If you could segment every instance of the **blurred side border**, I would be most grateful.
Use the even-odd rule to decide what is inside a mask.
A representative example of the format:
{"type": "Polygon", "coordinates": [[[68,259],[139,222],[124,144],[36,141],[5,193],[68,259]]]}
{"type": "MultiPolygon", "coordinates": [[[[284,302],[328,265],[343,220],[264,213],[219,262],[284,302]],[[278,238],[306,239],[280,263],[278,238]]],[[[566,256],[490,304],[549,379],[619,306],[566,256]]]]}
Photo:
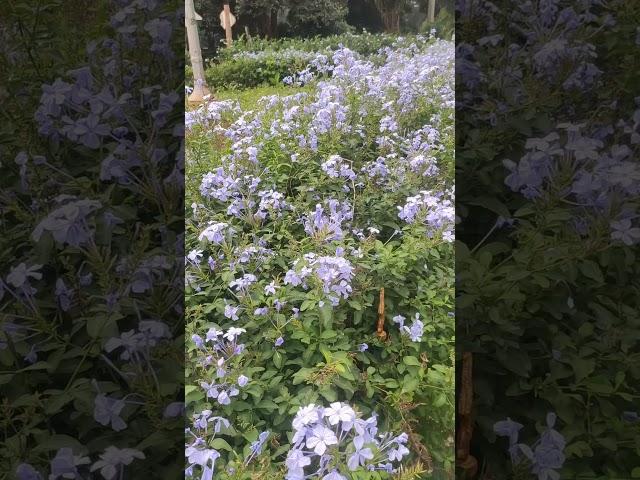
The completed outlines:
{"type": "Polygon", "coordinates": [[[640,6],[637,2],[588,0],[577,2],[558,0],[515,2],[508,1],[458,0],[456,15],[456,179],[458,224],[456,229],[457,361],[457,477],[484,479],[627,479],[640,477],[640,444],[638,408],[640,368],[639,278],[640,208],[640,100],[637,89],[640,54],[640,6]]]}
{"type": "Polygon", "coordinates": [[[36,479],[49,478],[179,478],[183,471],[184,387],[183,245],[184,229],[184,5],[178,0],[117,0],[113,1],[19,0],[0,4],[0,231],[0,478],[36,479]]]}

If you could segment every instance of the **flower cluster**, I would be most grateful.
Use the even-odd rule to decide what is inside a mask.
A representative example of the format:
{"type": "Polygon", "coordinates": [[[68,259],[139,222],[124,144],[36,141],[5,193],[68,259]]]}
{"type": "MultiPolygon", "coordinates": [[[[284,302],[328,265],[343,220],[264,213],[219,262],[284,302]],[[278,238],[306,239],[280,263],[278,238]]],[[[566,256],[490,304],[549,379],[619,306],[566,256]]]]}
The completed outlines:
{"type": "Polygon", "coordinates": [[[433,235],[435,231],[443,231],[442,236],[444,240],[449,242],[453,240],[454,236],[453,230],[455,219],[454,194],[453,190],[445,194],[439,193],[434,194],[427,191],[421,191],[420,194],[407,198],[405,205],[397,207],[399,211],[398,216],[407,223],[417,223],[422,221],[428,228],[428,234],[433,235]]]}
{"type": "Polygon", "coordinates": [[[98,201],[84,199],[82,200],[76,200],[67,195],[62,195],[57,198],[58,203],[65,203],[51,212],[37,225],[32,234],[33,240],[38,241],[45,232],[49,232],[53,237],[55,241],[62,245],[80,246],[86,244],[91,238],[93,234],[88,223],[88,219],[89,215],[97,210],[103,205],[98,201]]]}
{"type": "Polygon", "coordinates": [[[509,452],[513,466],[524,464],[529,465],[532,474],[536,475],[539,480],[557,480],[561,477],[557,471],[563,466],[565,459],[564,449],[566,444],[564,437],[554,428],[557,416],[553,413],[549,413],[546,418],[546,428],[541,434],[539,439],[531,446],[518,442],[519,432],[523,427],[523,425],[510,419],[497,422],[494,426],[494,431],[497,435],[509,438],[509,452]]]}
{"type": "MultiPolygon", "coordinates": [[[[207,332],[204,338],[194,333],[191,338],[197,349],[197,365],[202,369],[204,377],[214,377],[209,381],[201,381],[200,386],[204,390],[207,400],[211,398],[217,402],[218,406],[226,406],[231,404],[233,398],[238,396],[240,389],[250,384],[250,379],[243,374],[237,374],[237,361],[245,350],[245,345],[237,342],[240,335],[246,332],[244,328],[231,327],[225,332],[212,327],[207,332]]],[[[229,420],[221,416],[214,415],[210,408],[193,414],[192,428],[186,428],[186,434],[193,438],[184,446],[188,464],[184,474],[190,478],[195,475],[194,470],[196,466],[200,467],[202,479],[211,479],[215,469],[215,463],[221,452],[209,446],[219,433],[230,430],[231,424],[229,420]]],[[[243,463],[247,464],[260,454],[269,435],[269,431],[265,431],[250,445],[250,453],[243,463]]]]}
{"type": "Polygon", "coordinates": [[[202,241],[205,239],[210,243],[219,244],[223,242],[226,234],[233,234],[233,228],[227,228],[229,224],[222,222],[216,222],[209,225],[198,235],[198,240],[202,241]]]}
{"type": "Polygon", "coordinates": [[[197,125],[203,125],[205,126],[216,123],[221,121],[224,115],[228,113],[236,113],[240,111],[239,103],[229,100],[224,100],[222,101],[213,101],[207,102],[194,110],[188,111],[185,112],[185,128],[190,129],[197,125]]]}
{"type": "Polygon", "coordinates": [[[232,398],[239,394],[238,387],[245,387],[250,380],[245,376],[240,374],[234,381],[230,381],[234,359],[244,352],[245,346],[237,341],[239,336],[247,330],[242,328],[234,327],[229,328],[226,332],[220,331],[212,327],[207,331],[205,339],[196,334],[192,335],[192,340],[199,351],[198,360],[199,364],[208,371],[211,366],[215,371],[215,377],[209,382],[203,381],[199,384],[206,391],[206,398],[211,398],[215,400],[221,405],[229,405],[232,398]]]}
{"type": "MultiPolygon", "coordinates": [[[[75,455],[72,448],[64,447],[59,449],[50,463],[50,479],[65,478],[81,478],[84,471],[91,472],[99,471],[101,477],[105,480],[112,480],[118,478],[122,478],[125,467],[130,464],[136,459],[145,459],[145,454],[138,450],[129,448],[120,449],[109,445],[99,456],[100,459],[92,464],[90,459],[83,455],[75,455]]],[[[41,473],[28,463],[21,463],[15,471],[17,480],[43,480],[41,473]]]]}
{"type": "Polygon", "coordinates": [[[332,155],[325,162],[321,164],[321,168],[329,177],[334,178],[344,178],[350,180],[355,180],[356,176],[355,172],[352,169],[345,159],[344,159],[338,155],[332,155]]]}
{"type": "Polygon", "coordinates": [[[139,322],[138,331],[131,330],[124,332],[118,337],[110,338],[105,344],[104,349],[109,353],[122,347],[120,358],[124,360],[140,361],[141,358],[144,358],[149,349],[155,346],[163,339],[170,338],[171,334],[168,325],[160,321],[154,320],[143,320],[139,322]]]}
{"type": "MultiPolygon", "coordinates": [[[[472,253],[458,264],[457,290],[462,294],[458,316],[462,341],[482,351],[500,352],[493,359],[481,358],[474,365],[474,381],[479,385],[501,382],[511,388],[493,390],[490,402],[476,402],[478,418],[505,411],[511,418],[526,417],[542,408],[559,411],[568,423],[566,452],[551,415],[539,441],[522,446],[523,426],[512,421],[498,422],[496,433],[510,438],[514,478],[564,478],[577,475],[631,478],[633,466],[640,465],[639,451],[625,440],[634,428],[617,420],[634,407],[632,396],[623,395],[607,412],[585,413],[569,407],[565,396],[551,393],[565,389],[564,368],[572,383],[593,384],[601,381],[612,385],[631,374],[626,366],[612,360],[617,344],[606,331],[590,328],[589,322],[615,302],[617,311],[634,310],[637,298],[606,286],[622,285],[635,268],[628,263],[614,269],[608,259],[633,255],[640,241],[639,164],[636,157],[640,138],[640,101],[627,60],[637,59],[636,24],[624,7],[601,9],[599,2],[574,3],[567,0],[497,3],[487,2],[459,2],[460,35],[457,39],[456,126],[457,133],[456,168],[461,178],[473,179],[465,185],[465,199],[459,205],[462,250],[472,253]],[[537,311],[517,308],[511,298],[479,294],[475,277],[464,273],[476,268],[499,274],[482,282],[484,292],[503,291],[513,284],[523,302],[540,306],[537,311]],[[558,334],[567,328],[585,333],[579,339],[558,334]],[[523,388],[525,380],[529,385],[544,384],[543,390],[523,388]],[[592,452],[590,445],[610,445],[592,452]],[[624,37],[616,37],[613,30],[628,32],[624,37]],[[557,291],[560,284],[569,286],[565,292],[557,291]],[[595,345],[592,351],[582,349],[585,344],[595,345]],[[616,47],[601,50],[602,43],[616,47]],[[509,34],[518,30],[518,39],[509,34]],[[526,106],[536,104],[535,112],[526,106]]],[[[502,477],[510,476],[498,459],[491,461],[493,433],[476,429],[478,456],[487,459],[487,469],[502,477]]],[[[592,390],[571,389],[571,406],[591,403],[592,390]]],[[[633,326],[620,323],[615,337],[631,338],[633,326]]],[[[637,340],[628,340],[628,348],[637,348],[637,340]]],[[[634,386],[615,386],[632,392],[634,386]]]]}
{"type": "Polygon", "coordinates": [[[406,318],[401,315],[397,315],[392,318],[393,322],[397,324],[400,331],[402,335],[407,336],[414,342],[421,342],[424,330],[424,325],[420,319],[420,314],[416,313],[411,325],[405,325],[406,318]]]}
{"type": "Polygon", "coordinates": [[[345,202],[341,203],[335,199],[331,199],[327,202],[328,210],[325,214],[325,210],[322,205],[317,204],[314,212],[309,214],[303,218],[303,222],[306,233],[315,238],[324,241],[341,240],[344,236],[343,227],[343,223],[352,220],[353,216],[352,206],[345,202]]]}
{"type": "Polygon", "coordinates": [[[308,287],[305,281],[311,274],[320,282],[323,293],[327,295],[328,300],[335,306],[338,305],[340,298],[348,298],[352,290],[351,284],[354,274],[354,268],[348,260],[339,256],[318,256],[311,253],[305,255],[302,262],[298,260],[294,261],[293,269],[288,270],[284,279],[285,284],[295,286],[302,285],[304,289],[308,287]]]}
{"type": "Polygon", "coordinates": [[[303,480],[307,478],[318,478],[324,480],[347,480],[346,472],[361,471],[380,471],[390,473],[395,473],[394,462],[399,462],[410,452],[405,445],[408,439],[406,434],[395,435],[388,433],[379,433],[375,414],[367,419],[362,419],[350,405],[334,401],[328,408],[311,404],[300,408],[292,422],[294,433],[292,440],[293,447],[288,453],[286,462],[287,470],[286,480],[303,480]]]}
{"type": "MultiPolygon", "coordinates": [[[[505,184],[512,190],[521,193],[526,199],[540,203],[558,198],[575,208],[569,209],[576,220],[572,222],[579,234],[586,234],[590,227],[599,228],[599,217],[605,216],[609,218],[611,239],[630,246],[640,242],[637,199],[639,192],[640,167],[633,160],[633,148],[639,141],[640,98],[635,97],[635,105],[622,105],[616,100],[598,107],[599,110],[610,112],[601,120],[590,119],[592,110],[570,115],[571,121],[563,114],[538,136],[527,138],[522,152],[517,160],[507,159],[503,161],[506,171],[505,184]]],[[[532,4],[520,5],[514,11],[512,21],[524,24],[521,28],[529,30],[528,49],[510,47],[507,76],[503,72],[492,74],[506,79],[510,86],[521,85],[523,69],[531,67],[536,78],[544,82],[546,88],[591,97],[591,93],[601,80],[601,70],[593,63],[597,60],[596,45],[590,42],[590,35],[585,35],[583,28],[595,29],[595,25],[609,26],[616,22],[609,13],[599,18],[592,4],[586,4],[581,9],[563,8],[555,1],[535,14],[532,4]],[[536,53],[529,56],[529,48],[536,53]]],[[[508,103],[524,101],[522,92],[513,98],[500,99],[498,112],[493,112],[490,120],[494,125],[500,116],[514,107],[508,103]]],[[[470,44],[465,46],[470,56],[480,54],[480,49],[474,52],[470,44]]],[[[504,41],[501,35],[493,35],[496,44],[504,41]]],[[[464,102],[471,101],[473,96],[467,95],[464,102]]]]}

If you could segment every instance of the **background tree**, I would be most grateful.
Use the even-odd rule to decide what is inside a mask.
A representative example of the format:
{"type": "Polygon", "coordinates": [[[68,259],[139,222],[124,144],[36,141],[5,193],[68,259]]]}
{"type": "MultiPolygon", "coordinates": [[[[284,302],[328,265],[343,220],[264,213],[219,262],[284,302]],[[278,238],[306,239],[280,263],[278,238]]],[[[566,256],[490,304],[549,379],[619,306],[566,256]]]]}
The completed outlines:
{"type": "Polygon", "coordinates": [[[346,20],[348,24],[354,27],[358,30],[366,29],[368,31],[373,33],[383,31],[384,27],[382,20],[378,11],[372,0],[349,0],[348,5],[348,12],[346,20]]]}
{"type": "MultiPolygon", "coordinates": [[[[428,33],[432,29],[436,29],[437,35],[449,39],[454,32],[454,25],[455,21],[454,14],[454,0],[436,0],[435,7],[435,19],[431,23],[427,17],[427,1],[414,3],[421,3],[420,8],[421,14],[419,18],[420,23],[413,23],[413,25],[419,25],[418,30],[422,33],[428,33]]],[[[413,20],[418,20],[418,16],[412,15],[413,20]]]]}
{"type": "Polygon", "coordinates": [[[286,18],[287,34],[294,36],[307,36],[332,34],[345,32],[351,29],[346,20],[349,9],[347,0],[289,0],[288,5],[288,9],[286,18]]]}
{"type": "Polygon", "coordinates": [[[398,33],[400,30],[400,17],[402,10],[405,6],[407,0],[374,0],[375,5],[381,16],[384,26],[384,31],[392,33],[398,33]]]}
{"type": "Polygon", "coordinates": [[[246,26],[248,20],[251,25],[249,29],[258,34],[267,38],[273,38],[277,36],[278,30],[278,18],[280,9],[287,6],[287,0],[238,0],[236,3],[236,10],[238,18],[242,18],[246,26]]]}
{"type": "MultiPolygon", "coordinates": [[[[216,57],[217,50],[221,45],[221,41],[224,40],[224,31],[220,24],[219,14],[223,9],[223,0],[194,0],[195,9],[197,13],[201,15],[203,20],[198,24],[202,51],[204,59],[216,57]]],[[[235,16],[235,1],[229,1],[231,9],[235,16]]],[[[238,24],[233,26],[233,30],[237,31],[238,24]]]]}
{"type": "MultiPolygon", "coordinates": [[[[452,32],[453,18],[453,0],[436,0],[436,21],[432,23],[427,21],[427,0],[229,0],[230,7],[237,20],[233,28],[233,34],[236,38],[248,31],[252,36],[272,38],[281,37],[302,37],[366,30],[370,32],[419,32],[427,33],[434,27],[440,35],[448,36],[452,32]]],[[[219,48],[223,47],[224,31],[220,24],[219,15],[223,8],[224,0],[194,0],[196,10],[204,19],[199,25],[202,52],[205,59],[215,58],[219,48]]]]}

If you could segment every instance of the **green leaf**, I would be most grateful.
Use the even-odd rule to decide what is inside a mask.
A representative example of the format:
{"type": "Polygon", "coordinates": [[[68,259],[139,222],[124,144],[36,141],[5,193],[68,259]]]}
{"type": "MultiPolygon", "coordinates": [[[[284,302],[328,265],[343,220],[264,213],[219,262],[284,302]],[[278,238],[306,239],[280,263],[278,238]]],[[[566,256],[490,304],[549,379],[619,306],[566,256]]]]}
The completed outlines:
{"type": "Polygon", "coordinates": [[[405,375],[404,380],[402,386],[402,393],[409,393],[414,392],[417,388],[419,384],[419,380],[417,376],[413,375],[405,375]]]}
{"type": "Polygon", "coordinates": [[[42,370],[47,369],[48,369],[48,363],[43,361],[40,361],[33,364],[22,369],[22,371],[42,370]]]}
{"type": "Polygon", "coordinates": [[[227,441],[219,437],[214,439],[209,444],[211,448],[213,448],[217,450],[225,450],[231,452],[233,452],[233,448],[231,447],[227,441]]]}
{"type": "Polygon", "coordinates": [[[185,388],[185,397],[194,391],[199,390],[197,389],[201,388],[195,385],[186,385],[185,388]]]}
{"type": "Polygon", "coordinates": [[[496,356],[503,366],[508,369],[523,377],[528,377],[531,369],[531,361],[525,351],[512,349],[510,350],[498,350],[496,356]]]}
{"type": "Polygon", "coordinates": [[[276,351],[273,356],[273,361],[275,366],[279,369],[282,367],[283,363],[283,358],[280,352],[278,351],[276,351]]]}
{"type": "Polygon", "coordinates": [[[579,382],[591,374],[595,369],[596,364],[595,359],[586,359],[576,358],[571,362],[571,366],[572,366],[575,373],[576,380],[579,382]]]}
{"type": "Polygon", "coordinates": [[[477,295],[467,294],[462,294],[456,298],[456,307],[459,308],[465,308],[473,306],[478,297],[477,295]]]}
{"type": "Polygon", "coordinates": [[[529,276],[531,272],[518,268],[514,268],[507,273],[506,278],[507,281],[516,281],[521,280],[529,276]]]}
{"type": "Polygon", "coordinates": [[[297,385],[306,381],[307,380],[309,375],[312,371],[312,369],[308,368],[303,368],[299,370],[293,375],[292,383],[293,385],[297,385]]]}
{"type": "Polygon", "coordinates": [[[315,306],[315,301],[307,299],[302,304],[300,308],[300,311],[305,311],[315,306]]]}
{"type": "Polygon", "coordinates": [[[333,320],[333,308],[330,303],[325,301],[323,305],[319,310],[321,320],[323,325],[323,329],[327,330],[331,329],[332,324],[333,320]]]}
{"type": "Polygon", "coordinates": [[[95,317],[85,319],[87,332],[91,338],[106,338],[117,337],[119,333],[116,321],[113,317],[108,317],[103,315],[99,315],[95,317]]]}
{"type": "Polygon", "coordinates": [[[263,399],[256,407],[270,411],[272,411],[278,409],[278,403],[277,405],[274,401],[267,399],[263,399]]]}
{"type": "Polygon", "coordinates": [[[356,379],[350,370],[351,369],[345,369],[345,370],[340,372],[339,375],[341,377],[347,380],[351,381],[355,381],[356,379]]]}
{"type": "Polygon", "coordinates": [[[510,213],[507,207],[503,203],[499,201],[494,197],[490,197],[480,197],[473,201],[468,202],[469,204],[474,205],[481,206],[505,218],[510,218],[510,213]]]}
{"type": "Polygon", "coordinates": [[[593,455],[593,450],[587,442],[583,441],[578,441],[567,446],[565,450],[565,454],[569,457],[579,457],[577,458],[592,457],[593,455]]]}
{"type": "Polygon", "coordinates": [[[446,404],[447,399],[445,394],[441,391],[436,397],[436,398],[433,404],[434,407],[440,407],[446,404]]]}
{"type": "Polygon", "coordinates": [[[330,339],[334,338],[338,336],[338,333],[333,330],[324,330],[320,336],[321,339],[330,339]]]}
{"type": "Polygon", "coordinates": [[[335,402],[338,398],[337,393],[334,389],[329,386],[323,386],[319,391],[320,395],[322,395],[327,401],[331,402],[335,402]]]}
{"type": "Polygon", "coordinates": [[[594,331],[594,327],[592,323],[587,322],[583,324],[582,324],[578,330],[578,334],[582,337],[586,337],[590,336],[593,332],[594,331]]]}
{"type": "Polygon", "coordinates": [[[55,434],[38,442],[38,445],[32,449],[33,454],[44,452],[52,451],[67,447],[73,448],[75,454],[86,452],[86,448],[76,439],[67,435],[55,434]]]}
{"type": "Polygon", "coordinates": [[[608,378],[603,375],[599,375],[593,378],[585,384],[592,392],[597,393],[608,394],[613,393],[614,389],[611,383],[608,378]]]}
{"type": "Polygon", "coordinates": [[[579,264],[579,268],[582,274],[589,278],[594,280],[599,283],[604,282],[604,278],[601,270],[598,264],[590,260],[586,260],[579,264]]]}
{"type": "Polygon", "coordinates": [[[403,357],[403,363],[410,366],[421,366],[420,362],[416,357],[412,356],[407,356],[403,357]]]}
{"type": "Polygon", "coordinates": [[[333,358],[332,352],[330,350],[326,345],[320,344],[319,343],[318,348],[319,350],[322,354],[325,359],[325,361],[327,364],[332,362],[333,358]]]}
{"type": "Polygon", "coordinates": [[[597,438],[598,443],[607,449],[612,451],[616,451],[617,449],[617,443],[615,438],[613,437],[608,436],[606,437],[597,438]]]}
{"type": "Polygon", "coordinates": [[[65,405],[73,400],[72,394],[68,392],[64,394],[61,393],[59,394],[48,398],[45,404],[45,413],[51,415],[59,412],[65,405]]]}

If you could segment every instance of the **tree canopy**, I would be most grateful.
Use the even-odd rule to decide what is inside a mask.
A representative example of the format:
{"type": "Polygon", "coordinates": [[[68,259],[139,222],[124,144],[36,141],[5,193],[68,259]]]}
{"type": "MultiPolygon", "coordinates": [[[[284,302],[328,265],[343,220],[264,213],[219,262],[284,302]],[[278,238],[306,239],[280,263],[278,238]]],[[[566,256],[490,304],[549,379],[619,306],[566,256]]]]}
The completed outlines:
{"type": "MultiPolygon", "coordinates": [[[[431,27],[426,20],[428,0],[229,0],[229,5],[237,20],[234,30],[234,37],[248,33],[249,35],[269,38],[284,37],[307,37],[365,30],[370,32],[413,33],[420,31],[427,32],[431,27]]],[[[224,32],[220,25],[219,16],[225,2],[221,0],[195,0],[196,10],[203,18],[200,28],[203,52],[209,58],[216,56],[216,49],[224,38],[224,32]]],[[[453,0],[436,0],[436,17],[448,18],[452,22],[453,0]]]]}

